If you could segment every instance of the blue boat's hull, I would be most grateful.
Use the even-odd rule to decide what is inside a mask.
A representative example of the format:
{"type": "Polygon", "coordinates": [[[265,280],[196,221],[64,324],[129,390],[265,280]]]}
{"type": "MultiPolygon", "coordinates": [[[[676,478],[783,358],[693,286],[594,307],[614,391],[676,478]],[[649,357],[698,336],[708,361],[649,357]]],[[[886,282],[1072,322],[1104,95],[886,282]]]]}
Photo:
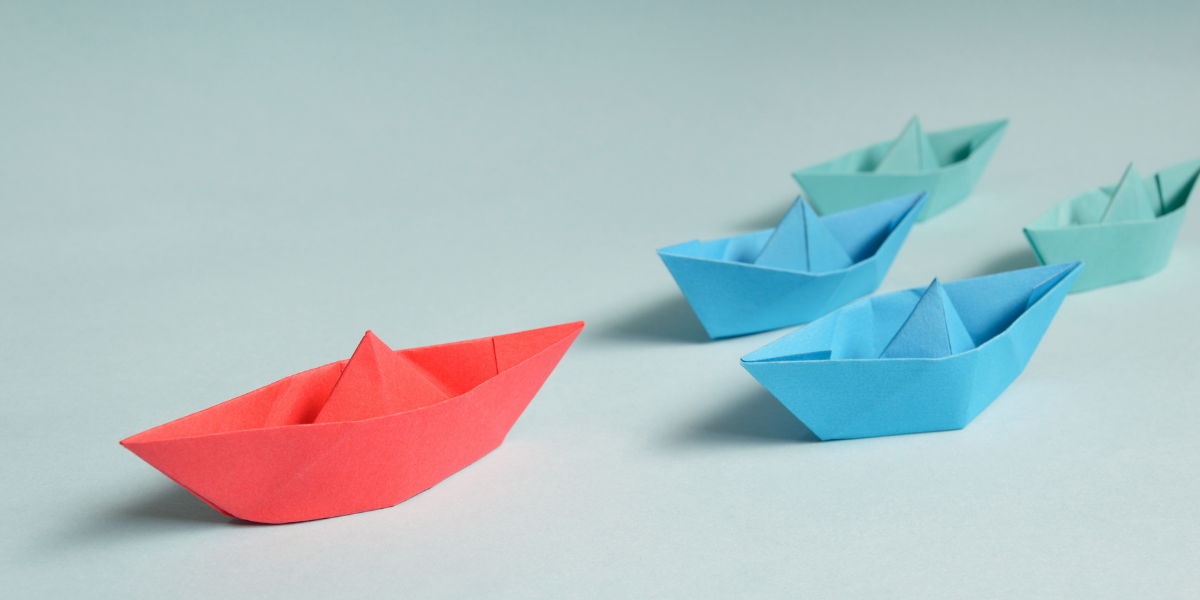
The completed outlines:
{"type": "Polygon", "coordinates": [[[974,338],[985,340],[972,350],[940,359],[841,358],[833,354],[877,356],[877,348],[891,337],[920,295],[920,290],[906,290],[859,301],[743,358],[742,365],[821,439],[845,439],[958,429],[965,427],[1009,386],[1024,369],[1082,267],[1079,263],[1023,270],[945,285],[948,295],[994,297],[997,305],[972,313],[970,307],[963,307],[964,319],[974,338]],[[1007,280],[1022,279],[1021,286],[1042,276],[1055,278],[1042,290],[1030,285],[1023,288],[1030,306],[1019,311],[1022,292],[1003,289],[1007,280]],[[960,287],[971,282],[983,282],[970,289],[960,287]]]}
{"type": "MultiPolygon", "coordinates": [[[[857,217],[848,213],[823,218],[851,249],[860,248],[870,252],[870,256],[851,256],[859,261],[847,268],[827,273],[816,274],[765,267],[728,259],[729,254],[743,251],[750,257],[767,241],[774,229],[766,230],[713,242],[690,242],[660,249],[659,254],[710,337],[721,338],[766,331],[809,322],[877,289],[887,272],[923,206],[923,193],[895,200],[908,200],[907,211],[899,211],[894,216],[897,220],[882,240],[850,239],[858,233],[848,228],[839,229],[840,220],[848,223],[857,217]]],[[[868,207],[864,211],[876,210],[886,219],[888,206],[868,207]]]]}

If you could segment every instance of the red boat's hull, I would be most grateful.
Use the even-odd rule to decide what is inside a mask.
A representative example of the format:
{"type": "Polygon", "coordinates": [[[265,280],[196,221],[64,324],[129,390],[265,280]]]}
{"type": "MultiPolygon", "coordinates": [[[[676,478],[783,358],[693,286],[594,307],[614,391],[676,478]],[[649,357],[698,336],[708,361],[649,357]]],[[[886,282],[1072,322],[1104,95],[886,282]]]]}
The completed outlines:
{"type": "Polygon", "coordinates": [[[362,421],[310,424],[347,362],[342,361],[298,374],[212,408],[122,440],[124,446],[224,514],[259,523],[284,523],[332,517],[396,505],[427,489],[497,448],[584,326],[581,322],[490,338],[402,351],[433,374],[455,395],[442,403],[402,413],[362,421]]]}

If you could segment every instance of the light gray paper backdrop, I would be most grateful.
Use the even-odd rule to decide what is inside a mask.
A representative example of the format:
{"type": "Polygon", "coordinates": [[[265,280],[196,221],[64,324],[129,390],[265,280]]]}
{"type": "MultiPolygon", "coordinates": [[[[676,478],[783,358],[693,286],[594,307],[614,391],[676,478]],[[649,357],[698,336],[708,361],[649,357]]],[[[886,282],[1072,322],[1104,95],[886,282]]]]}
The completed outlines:
{"type": "Polygon", "coordinates": [[[971,198],[913,231],[880,292],[1034,265],[1020,229],[1060,199],[1118,179],[1131,160],[1145,173],[1200,155],[1200,6],[1196,2],[646,3],[328,3],[78,3],[0,2],[0,579],[6,598],[69,597],[746,598],[1186,598],[1200,596],[1200,511],[1198,505],[1200,215],[1189,215],[1169,266],[1151,279],[1068,297],[1025,373],[963,431],[820,444],[741,368],[737,359],[786,331],[709,343],[653,250],[772,226],[798,191],[789,172],[896,134],[917,113],[929,131],[1009,116],[1010,130],[971,198]],[[303,524],[262,527],[224,519],[117,444],[120,439],[311,367],[348,357],[368,327],[396,349],[497,334],[580,319],[589,326],[498,451],[394,509],[303,524]]]}

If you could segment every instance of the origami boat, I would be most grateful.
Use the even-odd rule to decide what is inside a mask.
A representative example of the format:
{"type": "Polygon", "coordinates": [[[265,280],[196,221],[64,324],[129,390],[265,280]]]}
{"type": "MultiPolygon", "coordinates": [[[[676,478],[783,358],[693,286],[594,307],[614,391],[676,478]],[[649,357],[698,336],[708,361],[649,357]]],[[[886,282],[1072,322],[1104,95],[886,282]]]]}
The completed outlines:
{"type": "Polygon", "coordinates": [[[1088,268],[1076,282],[1072,291],[1078,292],[1149,276],[1165,268],[1185,215],[1188,202],[1195,191],[1200,168],[1200,158],[1162,170],[1147,178],[1140,178],[1131,164],[1118,185],[1098,188],[1059,203],[1025,229],[1025,234],[1040,262],[1048,264],[1070,260],[1082,260],[1088,268]]]}
{"type": "Polygon", "coordinates": [[[802,198],[798,198],[776,228],[706,242],[694,241],[657,250],[711,339],[760,332],[808,322],[878,288],[924,204],[926,195],[919,193],[820,218],[802,198]]]}
{"type": "Polygon", "coordinates": [[[120,443],[221,513],[253,522],[284,523],[333,517],[396,505],[431,487],[497,447],[585,325],[577,322],[537,330],[393,352],[369,331],[351,358],[299,373],[229,401],[128,438],[120,443]]]}
{"type": "Polygon", "coordinates": [[[1015,380],[1025,367],[1083,265],[1075,262],[1009,272],[944,284],[936,280],[929,286],[866,298],[822,318],[742,358],[742,366],[821,439],[845,439],[958,429],[965,427],[1015,380]]]}
{"type": "Polygon", "coordinates": [[[1007,119],[925,134],[917,119],[913,118],[898,138],[859,149],[829,161],[796,171],[793,176],[817,211],[825,215],[862,206],[885,199],[920,191],[928,191],[929,199],[919,218],[922,222],[964,199],[975,186],[996,149],[1007,127],[1007,119]]]}

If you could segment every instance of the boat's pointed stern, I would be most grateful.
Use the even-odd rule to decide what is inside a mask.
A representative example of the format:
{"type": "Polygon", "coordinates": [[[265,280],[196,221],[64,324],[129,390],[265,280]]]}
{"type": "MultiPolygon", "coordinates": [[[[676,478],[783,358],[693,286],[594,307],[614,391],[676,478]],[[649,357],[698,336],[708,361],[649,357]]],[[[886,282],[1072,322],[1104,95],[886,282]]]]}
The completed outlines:
{"type": "MultiPolygon", "coordinates": [[[[729,269],[723,264],[724,248],[719,251],[712,249],[713,244],[693,241],[658,249],[657,253],[679,288],[685,299],[710,339],[722,337],[725,322],[734,317],[715,290],[714,279],[723,276],[729,269]]],[[[760,248],[750,248],[744,259],[750,260],[759,253],[760,248]]],[[[767,236],[774,230],[767,230],[767,236]]]]}
{"type": "Polygon", "coordinates": [[[1001,332],[979,347],[980,365],[963,420],[964,425],[975,418],[1009,387],[1023,371],[1043,338],[1066,296],[1084,269],[1084,265],[1077,261],[1004,273],[992,277],[995,281],[1003,284],[1006,278],[1013,283],[1013,290],[1019,294],[1009,299],[1016,300],[1020,313],[1001,332]],[[1022,302],[1019,296],[1022,292],[1025,296],[1022,302]]]}
{"type": "Polygon", "coordinates": [[[1022,314],[1007,328],[1006,333],[1016,344],[1017,355],[1022,359],[1020,370],[1033,354],[1073,285],[1084,270],[1083,262],[1074,261],[1037,268],[1045,271],[1041,280],[1035,283],[1030,290],[1022,314]]]}
{"type": "Polygon", "coordinates": [[[927,193],[919,192],[882,201],[820,218],[826,228],[856,264],[873,258],[890,264],[899,248],[903,243],[928,197],[927,193]]]}
{"type": "Polygon", "coordinates": [[[480,420],[471,437],[471,442],[461,447],[462,456],[451,464],[458,463],[446,473],[432,479],[431,486],[452,473],[472,463],[501,444],[513,426],[545,383],[584,328],[584,321],[579,321],[560,325],[493,337],[499,370],[498,376],[487,381],[463,396],[464,406],[476,406],[468,411],[477,415],[487,415],[486,420],[480,420]]]}
{"type": "Polygon", "coordinates": [[[561,345],[564,354],[581,332],[586,324],[582,321],[575,322],[492,337],[496,355],[497,371],[503,372],[523,362],[536,355],[561,345]]]}
{"type": "Polygon", "coordinates": [[[925,221],[958,204],[972,193],[998,147],[1008,124],[1008,119],[994,121],[935,133],[930,136],[945,166],[940,172],[941,177],[937,182],[936,189],[930,189],[932,197],[920,216],[920,221],[925,221]]]}
{"type": "Polygon", "coordinates": [[[975,142],[968,160],[972,165],[974,178],[977,180],[993,156],[1004,136],[1009,125],[1009,119],[1002,119],[977,125],[981,137],[975,142]]]}
{"type": "MultiPolygon", "coordinates": [[[[911,204],[900,212],[895,224],[886,235],[878,250],[873,257],[884,275],[887,272],[914,225],[918,222],[930,197],[929,192],[921,191],[895,200],[911,199],[911,204]]],[[[883,201],[882,204],[890,201],[883,201]]]]}
{"type": "Polygon", "coordinates": [[[1009,125],[1009,119],[1000,119],[992,121],[985,122],[953,129],[940,131],[930,134],[931,142],[943,164],[968,164],[970,168],[972,181],[977,181],[998,147],[1009,125]]]}
{"type": "MultiPolygon", "coordinates": [[[[125,448],[162,473],[167,474],[166,469],[171,469],[173,460],[168,459],[164,460],[154,443],[129,441],[133,438],[128,438],[119,442],[125,448]]],[[[199,499],[207,505],[222,515],[232,518],[240,518],[185,484],[167,475],[174,482],[199,499]]]]}
{"type": "Polygon", "coordinates": [[[319,458],[338,445],[342,423],[331,426],[318,426],[308,435],[297,435],[294,428],[278,428],[238,431],[221,434],[182,438],[139,441],[123,440],[122,445],[153,467],[224,515],[261,523],[282,523],[309,519],[289,517],[287,511],[276,506],[271,491],[279,489],[308,470],[319,458]]]}
{"type": "Polygon", "coordinates": [[[1166,214],[1185,206],[1196,192],[1198,179],[1200,181],[1200,158],[1166,168],[1156,173],[1154,177],[1155,183],[1162,207],[1162,214],[1166,214]]]}
{"type": "Polygon", "coordinates": [[[794,379],[796,367],[791,368],[783,367],[779,363],[767,361],[754,361],[743,358],[741,362],[744,369],[795,417],[799,420],[821,441],[836,439],[836,430],[818,415],[809,413],[805,395],[794,392],[791,384],[794,379]]]}

